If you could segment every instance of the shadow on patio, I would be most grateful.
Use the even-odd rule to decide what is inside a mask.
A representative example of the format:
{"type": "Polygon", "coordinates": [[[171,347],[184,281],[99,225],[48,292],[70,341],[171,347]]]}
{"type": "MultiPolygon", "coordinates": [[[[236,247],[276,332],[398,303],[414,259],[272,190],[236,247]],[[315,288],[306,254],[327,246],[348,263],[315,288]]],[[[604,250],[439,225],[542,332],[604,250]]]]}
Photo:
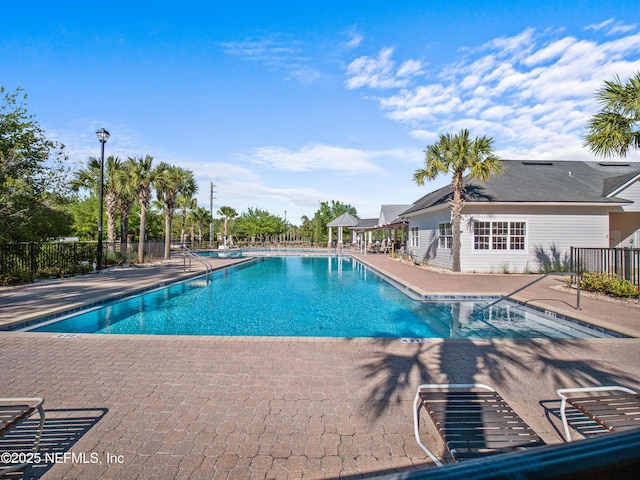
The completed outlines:
{"type": "MultiPolygon", "coordinates": [[[[42,477],[56,462],[72,463],[70,455],[65,456],[78,441],[106,415],[108,408],[54,409],[45,409],[45,423],[40,445],[39,454],[40,462],[32,464],[21,472],[16,472],[3,478],[37,479],[42,477]]],[[[23,453],[31,452],[33,441],[38,425],[38,418],[30,418],[8,433],[0,439],[0,452],[23,453]]],[[[75,463],[92,462],[91,452],[78,452],[78,457],[74,459],[75,463]]],[[[0,463],[0,467],[5,465],[0,463]]]]}

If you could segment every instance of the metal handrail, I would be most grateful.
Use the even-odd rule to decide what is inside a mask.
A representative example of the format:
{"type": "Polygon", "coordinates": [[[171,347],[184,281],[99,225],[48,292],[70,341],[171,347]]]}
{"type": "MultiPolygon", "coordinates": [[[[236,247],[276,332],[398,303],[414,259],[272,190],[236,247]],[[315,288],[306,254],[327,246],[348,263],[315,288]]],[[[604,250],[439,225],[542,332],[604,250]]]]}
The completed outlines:
{"type": "MultiPolygon", "coordinates": [[[[183,268],[186,272],[186,257],[194,258],[202,264],[205,268],[205,275],[209,275],[214,269],[207,263],[198,255],[194,253],[185,245],[181,243],[181,252],[183,256],[183,268]]],[[[189,262],[189,268],[191,265],[189,262]]]]}
{"type": "Polygon", "coordinates": [[[578,277],[577,286],[576,310],[581,310],[580,301],[580,284],[579,275],[574,272],[549,272],[538,278],[534,280],[519,288],[505,296],[503,296],[499,299],[484,307],[480,310],[472,314],[472,316],[476,316],[477,314],[481,313],[500,302],[504,301],[515,294],[544,279],[549,276],[554,275],[570,275],[578,277]]]}

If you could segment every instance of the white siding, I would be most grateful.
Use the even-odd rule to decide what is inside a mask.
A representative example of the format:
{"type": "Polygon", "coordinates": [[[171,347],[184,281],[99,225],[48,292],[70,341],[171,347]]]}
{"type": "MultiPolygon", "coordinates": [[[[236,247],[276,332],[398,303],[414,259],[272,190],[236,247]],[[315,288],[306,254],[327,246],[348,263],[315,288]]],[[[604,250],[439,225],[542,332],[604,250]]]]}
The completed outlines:
{"type": "MultiPolygon", "coordinates": [[[[536,272],[551,268],[551,264],[561,264],[568,261],[571,247],[600,247],[607,248],[609,244],[609,212],[605,207],[534,206],[466,205],[463,211],[461,243],[461,270],[465,272],[536,272]],[[473,220],[482,221],[504,221],[527,222],[526,247],[524,251],[477,251],[473,249],[473,220]]],[[[449,209],[410,218],[410,226],[420,226],[420,245],[415,253],[418,260],[434,265],[451,268],[451,251],[437,248],[438,223],[449,222],[449,209]]]]}
{"type": "Polygon", "coordinates": [[[450,211],[447,209],[431,213],[430,215],[424,215],[410,219],[409,228],[418,226],[420,230],[419,235],[419,247],[409,247],[410,253],[417,260],[432,265],[445,268],[452,268],[451,249],[438,249],[438,228],[440,223],[450,222],[450,211]]]}
{"type": "Polygon", "coordinates": [[[625,211],[634,212],[640,212],[640,180],[633,183],[623,191],[619,192],[616,196],[617,197],[635,202],[633,204],[624,206],[621,208],[625,211]]]}

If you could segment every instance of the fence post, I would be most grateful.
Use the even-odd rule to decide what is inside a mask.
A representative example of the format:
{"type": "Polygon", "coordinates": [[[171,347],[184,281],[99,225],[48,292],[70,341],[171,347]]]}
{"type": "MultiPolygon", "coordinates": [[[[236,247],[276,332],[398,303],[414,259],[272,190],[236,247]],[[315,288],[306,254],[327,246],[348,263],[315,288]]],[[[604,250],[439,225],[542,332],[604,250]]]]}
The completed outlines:
{"type": "Polygon", "coordinates": [[[626,249],[624,251],[623,249],[624,265],[624,278],[629,281],[631,280],[631,254],[630,256],[631,251],[626,249]]]}
{"type": "Polygon", "coordinates": [[[34,241],[29,243],[30,251],[30,261],[31,265],[30,266],[32,275],[36,276],[35,275],[37,271],[37,264],[35,250],[35,245],[34,241]]]}
{"type": "MultiPolygon", "coordinates": [[[[572,272],[576,272],[577,270],[576,266],[574,262],[574,247],[570,247],[570,260],[569,258],[570,264],[570,271],[572,272]]],[[[571,275],[571,284],[573,284],[575,279],[575,275],[571,275]]]]}

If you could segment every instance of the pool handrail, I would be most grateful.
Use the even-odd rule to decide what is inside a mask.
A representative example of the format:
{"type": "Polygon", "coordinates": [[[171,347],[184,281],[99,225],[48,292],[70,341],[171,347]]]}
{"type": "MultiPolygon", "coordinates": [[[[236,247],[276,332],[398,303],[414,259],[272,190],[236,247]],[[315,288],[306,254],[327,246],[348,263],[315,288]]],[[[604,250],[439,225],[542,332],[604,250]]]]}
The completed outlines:
{"type": "Polygon", "coordinates": [[[497,300],[484,307],[476,312],[475,312],[470,316],[475,316],[483,312],[493,306],[507,299],[534,284],[544,279],[549,276],[556,275],[566,275],[577,276],[578,280],[576,283],[577,287],[576,306],[576,310],[581,310],[580,293],[580,275],[574,272],[548,272],[542,276],[537,278],[523,286],[504,296],[502,296],[497,300]]]}
{"type": "MultiPolygon", "coordinates": [[[[214,270],[209,264],[205,262],[201,256],[196,254],[189,249],[185,244],[180,244],[180,251],[183,256],[183,268],[186,272],[186,260],[187,256],[191,262],[191,258],[194,258],[202,264],[205,268],[205,273],[207,276],[214,270]]],[[[191,267],[190,261],[189,268],[191,267]]]]}

